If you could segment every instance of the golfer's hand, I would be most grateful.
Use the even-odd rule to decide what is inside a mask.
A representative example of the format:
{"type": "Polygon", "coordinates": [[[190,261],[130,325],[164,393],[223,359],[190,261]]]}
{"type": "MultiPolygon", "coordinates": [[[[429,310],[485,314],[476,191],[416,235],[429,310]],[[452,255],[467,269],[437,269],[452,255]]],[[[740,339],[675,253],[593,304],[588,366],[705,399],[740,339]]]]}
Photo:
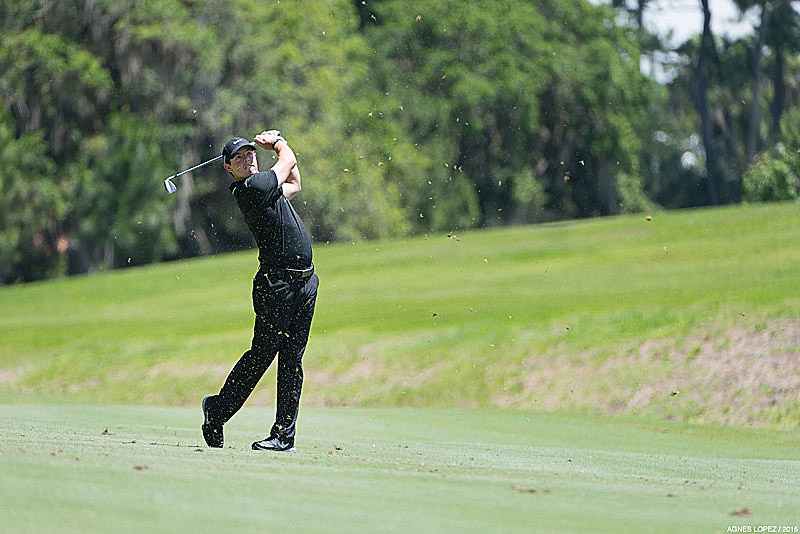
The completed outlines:
{"type": "Polygon", "coordinates": [[[268,131],[264,131],[259,134],[255,136],[254,141],[255,143],[266,150],[275,150],[275,144],[279,139],[283,140],[280,131],[276,130],[270,130],[268,131]]]}

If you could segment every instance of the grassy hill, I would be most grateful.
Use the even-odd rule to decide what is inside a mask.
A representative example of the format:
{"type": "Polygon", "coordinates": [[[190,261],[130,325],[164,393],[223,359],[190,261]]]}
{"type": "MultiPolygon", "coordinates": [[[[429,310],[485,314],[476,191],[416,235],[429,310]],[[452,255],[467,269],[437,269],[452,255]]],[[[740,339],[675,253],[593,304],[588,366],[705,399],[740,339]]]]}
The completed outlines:
{"type": "MultiPolygon", "coordinates": [[[[308,406],[508,407],[613,414],[639,414],[668,419],[797,428],[800,422],[800,209],[793,203],[654,213],[651,220],[639,215],[532,226],[439,234],[385,242],[315,245],[315,261],[321,280],[319,300],[305,361],[306,381],[303,402],[308,406]]],[[[234,362],[249,345],[253,319],[249,288],[257,264],[255,251],[239,253],[0,289],[0,402],[60,401],[195,406],[203,395],[216,391],[234,362]]],[[[274,372],[272,368],[249,404],[273,404],[274,372]]]]}

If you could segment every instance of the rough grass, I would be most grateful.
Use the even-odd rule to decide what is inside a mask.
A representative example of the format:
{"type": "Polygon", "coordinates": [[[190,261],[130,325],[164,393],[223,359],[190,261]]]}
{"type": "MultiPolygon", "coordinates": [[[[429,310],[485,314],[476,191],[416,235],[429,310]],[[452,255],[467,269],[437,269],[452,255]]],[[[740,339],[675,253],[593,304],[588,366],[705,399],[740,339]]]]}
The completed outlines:
{"type": "MultiPolygon", "coordinates": [[[[307,357],[304,403],[310,406],[510,407],[612,414],[639,414],[677,420],[797,428],[800,423],[800,209],[795,203],[653,213],[650,221],[639,215],[522,227],[430,235],[394,241],[315,246],[315,259],[322,284],[307,357]]],[[[217,390],[230,368],[249,343],[252,325],[250,283],[256,264],[255,251],[0,289],[0,402],[53,399],[81,402],[193,405],[205,394],[217,390]]],[[[250,403],[271,406],[274,389],[273,369],[250,403]]]]}

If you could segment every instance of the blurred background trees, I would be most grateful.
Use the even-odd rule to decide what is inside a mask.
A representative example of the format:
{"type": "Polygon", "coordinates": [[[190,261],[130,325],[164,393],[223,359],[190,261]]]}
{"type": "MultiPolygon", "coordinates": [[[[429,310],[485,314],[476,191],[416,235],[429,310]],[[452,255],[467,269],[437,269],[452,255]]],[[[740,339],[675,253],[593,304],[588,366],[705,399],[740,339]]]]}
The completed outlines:
{"type": "MultiPolygon", "coordinates": [[[[757,13],[759,21],[752,34],[732,41],[712,34],[713,15],[706,1],[698,0],[707,21],[704,31],[671,51],[641,24],[649,2],[616,0],[598,6],[584,0],[554,1],[500,0],[490,3],[444,0],[412,6],[399,0],[271,2],[200,0],[0,0],[0,284],[235,250],[254,245],[226,190],[229,178],[220,166],[179,177],[177,194],[170,196],[161,188],[164,177],[218,155],[223,143],[234,134],[251,137],[264,128],[280,128],[297,151],[306,187],[295,203],[316,241],[355,240],[613,214],[653,209],[798,198],[800,31],[796,1],[736,0],[742,12],[757,13]]],[[[271,153],[259,152],[262,169],[270,166],[271,153]]]]}

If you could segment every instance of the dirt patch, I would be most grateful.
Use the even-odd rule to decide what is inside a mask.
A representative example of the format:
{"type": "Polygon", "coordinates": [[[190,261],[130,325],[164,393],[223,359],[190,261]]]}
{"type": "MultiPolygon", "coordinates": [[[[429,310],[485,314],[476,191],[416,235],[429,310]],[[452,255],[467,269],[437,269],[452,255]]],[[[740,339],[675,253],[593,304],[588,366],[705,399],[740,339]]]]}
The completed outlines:
{"type": "MultiPolygon", "coordinates": [[[[714,408],[716,412],[722,413],[726,422],[757,423],[771,411],[789,410],[800,407],[800,321],[773,323],[767,327],[756,331],[739,328],[730,330],[723,340],[701,339],[691,342],[684,354],[683,364],[671,378],[677,385],[685,388],[691,400],[714,408]]],[[[771,417],[780,417],[780,412],[771,417]]]]}
{"type": "Polygon", "coordinates": [[[15,368],[0,369],[0,387],[5,388],[10,388],[20,382],[34,367],[31,365],[22,365],[15,368]]]}
{"type": "MultiPolygon", "coordinates": [[[[233,363],[215,363],[211,364],[207,363],[199,363],[188,365],[182,362],[180,363],[168,361],[154,365],[147,369],[146,374],[149,378],[163,376],[168,376],[178,378],[182,378],[200,376],[210,376],[224,379],[227,375],[232,367],[233,363]]],[[[116,378],[121,379],[125,377],[125,373],[129,373],[129,371],[121,371],[116,378]]]]}
{"type": "Polygon", "coordinates": [[[694,335],[682,339],[663,339],[648,341],[637,347],[623,348],[615,355],[601,358],[591,353],[561,358],[557,353],[531,356],[523,362],[522,376],[516,384],[509,384],[506,389],[515,394],[503,393],[493,398],[494,404],[521,407],[533,407],[547,410],[587,408],[610,414],[652,412],[673,419],[730,424],[765,424],[796,426],[800,404],[800,320],[772,322],[759,328],[738,327],[713,335],[694,335]]]}
{"type": "Polygon", "coordinates": [[[324,369],[314,370],[315,380],[317,383],[332,386],[339,386],[349,384],[354,382],[367,381],[386,374],[386,369],[382,360],[374,360],[369,358],[365,358],[355,362],[345,371],[338,373],[324,369]]]}

